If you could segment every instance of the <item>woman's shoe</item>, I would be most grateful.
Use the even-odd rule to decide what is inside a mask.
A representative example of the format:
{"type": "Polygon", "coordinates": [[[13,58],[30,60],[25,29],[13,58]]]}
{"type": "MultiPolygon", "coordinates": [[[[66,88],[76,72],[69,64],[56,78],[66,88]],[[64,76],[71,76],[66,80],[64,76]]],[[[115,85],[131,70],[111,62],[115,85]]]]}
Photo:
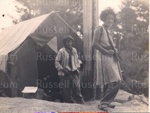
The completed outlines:
{"type": "Polygon", "coordinates": [[[85,101],[83,100],[79,101],[76,101],[76,103],[81,104],[85,104],[85,101]]]}
{"type": "Polygon", "coordinates": [[[98,108],[103,111],[108,111],[108,108],[107,110],[108,106],[106,106],[98,105],[98,108]]]}
{"type": "Polygon", "coordinates": [[[115,105],[109,104],[108,107],[113,108],[115,108],[115,105]]]}

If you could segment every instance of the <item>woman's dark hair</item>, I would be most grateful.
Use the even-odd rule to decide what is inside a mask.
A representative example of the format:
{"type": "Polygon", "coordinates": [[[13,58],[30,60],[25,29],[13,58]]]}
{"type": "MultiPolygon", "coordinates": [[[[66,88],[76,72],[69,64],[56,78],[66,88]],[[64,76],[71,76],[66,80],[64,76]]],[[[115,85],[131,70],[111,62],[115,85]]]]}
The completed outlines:
{"type": "Polygon", "coordinates": [[[106,19],[108,15],[112,14],[114,17],[114,22],[116,22],[117,18],[116,20],[116,15],[113,9],[109,7],[108,8],[102,11],[100,15],[100,19],[104,22],[106,19]]]}
{"type": "Polygon", "coordinates": [[[63,44],[65,45],[67,40],[71,40],[73,43],[74,39],[72,36],[68,35],[64,37],[63,40],[63,44]]]}

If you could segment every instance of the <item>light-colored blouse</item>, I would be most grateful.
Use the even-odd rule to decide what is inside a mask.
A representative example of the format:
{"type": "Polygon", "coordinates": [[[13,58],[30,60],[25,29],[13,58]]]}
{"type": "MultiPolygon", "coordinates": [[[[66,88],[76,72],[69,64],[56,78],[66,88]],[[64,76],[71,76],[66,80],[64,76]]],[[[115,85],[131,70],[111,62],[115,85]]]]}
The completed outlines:
{"type": "Polygon", "coordinates": [[[77,50],[74,48],[72,48],[72,53],[71,57],[72,69],[71,68],[69,65],[69,57],[70,57],[68,52],[67,52],[66,48],[62,47],[64,48],[61,48],[57,54],[55,61],[55,67],[56,67],[58,71],[58,75],[63,76],[64,76],[64,73],[61,69],[67,68],[69,71],[78,71],[79,73],[80,64],[82,63],[78,58],[77,50]]]}

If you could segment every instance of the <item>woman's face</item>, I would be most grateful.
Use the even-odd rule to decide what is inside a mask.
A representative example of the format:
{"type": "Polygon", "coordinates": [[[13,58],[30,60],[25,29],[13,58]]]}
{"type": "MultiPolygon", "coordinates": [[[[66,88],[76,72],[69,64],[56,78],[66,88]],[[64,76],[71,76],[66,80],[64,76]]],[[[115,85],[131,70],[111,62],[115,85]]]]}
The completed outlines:
{"type": "Polygon", "coordinates": [[[73,44],[72,40],[67,40],[66,43],[66,48],[71,49],[72,48],[72,44],[73,44]]]}
{"type": "Polygon", "coordinates": [[[114,15],[111,14],[107,16],[105,22],[104,22],[107,27],[111,27],[114,23],[115,20],[114,15]]]}

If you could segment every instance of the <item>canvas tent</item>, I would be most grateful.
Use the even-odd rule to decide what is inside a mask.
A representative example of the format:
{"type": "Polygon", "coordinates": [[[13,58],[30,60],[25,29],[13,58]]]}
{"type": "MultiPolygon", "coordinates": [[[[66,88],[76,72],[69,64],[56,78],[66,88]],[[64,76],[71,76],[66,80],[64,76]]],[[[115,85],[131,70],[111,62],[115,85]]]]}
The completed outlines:
{"type": "Polygon", "coordinates": [[[0,33],[0,81],[1,85],[4,85],[5,88],[11,89],[11,91],[9,90],[12,96],[18,96],[22,89],[26,86],[35,86],[37,85],[37,81],[39,77],[39,73],[44,74],[45,74],[46,71],[48,74],[52,74],[56,75],[57,71],[54,66],[54,59],[57,52],[62,46],[62,40],[63,36],[70,34],[71,35],[75,38],[75,45],[78,51],[82,52],[83,41],[82,43],[82,41],[65,21],[66,20],[62,18],[61,13],[52,12],[49,14],[44,15],[25,21],[21,22],[11,27],[6,29],[0,33]],[[46,66],[48,70],[43,70],[45,69],[46,66]],[[42,65],[44,63],[45,67],[42,65]],[[45,64],[47,63],[48,65],[45,64]]]}

